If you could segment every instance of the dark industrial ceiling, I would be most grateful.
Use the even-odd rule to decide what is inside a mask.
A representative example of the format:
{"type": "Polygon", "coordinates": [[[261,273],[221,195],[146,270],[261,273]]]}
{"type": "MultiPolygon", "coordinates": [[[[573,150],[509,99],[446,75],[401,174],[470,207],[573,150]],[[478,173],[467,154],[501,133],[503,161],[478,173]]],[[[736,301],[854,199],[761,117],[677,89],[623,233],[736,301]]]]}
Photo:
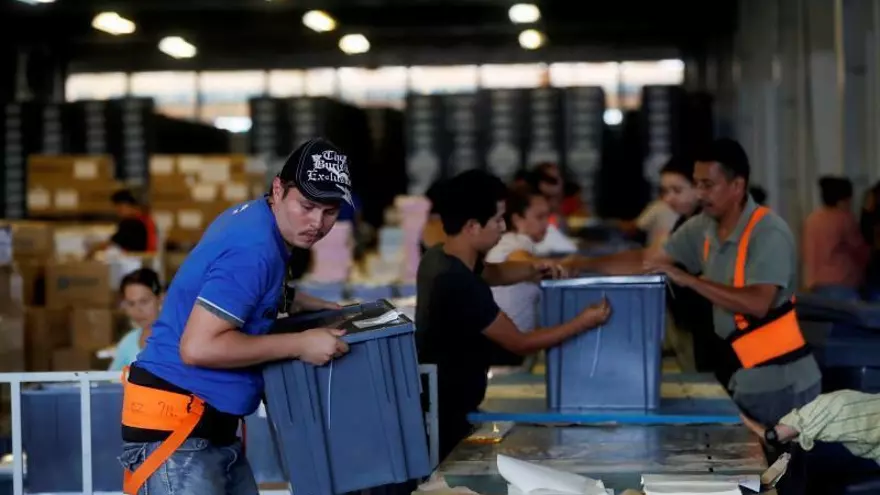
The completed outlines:
{"type": "Polygon", "coordinates": [[[116,0],[58,0],[49,4],[29,5],[18,0],[0,0],[0,41],[7,45],[68,62],[71,71],[271,68],[354,65],[359,66],[536,61],[577,61],[671,57],[683,52],[694,51],[728,37],[735,25],[735,1],[670,0],[665,2],[626,0],[538,0],[542,18],[536,26],[547,34],[548,44],[535,52],[520,49],[516,35],[524,27],[510,23],[507,12],[512,0],[116,0]],[[114,11],[136,23],[136,33],[116,37],[93,29],[90,21],[100,11],[114,11]],[[157,43],[163,36],[181,35],[199,48],[196,58],[176,61],[157,50],[157,43]],[[339,22],[335,32],[318,34],[302,26],[302,13],[315,8],[326,10],[339,22]],[[355,32],[364,34],[373,46],[366,55],[346,56],[336,46],[341,35],[355,32]]]}

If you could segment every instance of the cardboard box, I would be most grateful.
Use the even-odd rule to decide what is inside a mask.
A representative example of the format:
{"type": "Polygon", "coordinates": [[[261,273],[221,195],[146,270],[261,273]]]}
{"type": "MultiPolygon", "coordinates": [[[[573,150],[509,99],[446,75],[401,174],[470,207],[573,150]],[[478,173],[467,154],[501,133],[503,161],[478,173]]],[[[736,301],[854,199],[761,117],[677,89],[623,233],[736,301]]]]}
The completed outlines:
{"type": "Polygon", "coordinates": [[[34,259],[32,260],[20,260],[16,262],[16,266],[22,278],[22,292],[23,304],[26,306],[41,306],[45,305],[45,276],[46,266],[44,261],[34,259]]]}
{"type": "Polygon", "coordinates": [[[28,371],[50,371],[52,367],[52,355],[55,350],[61,348],[69,348],[71,344],[71,330],[70,311],[65,309],[50,309],[39,307],[28,307],[25,311],[25,334],[26,362],[28,371]]]}
{"type": "Polygon", "coordinates": [[[23,309],[23,299],[24,295],[23,280],[21,275],[16,267],[8,266],[4,266],[0,268],[0,315],[10,313],[19,314],[23,309]]]}
{"type": "Polygon", "coordinates": [[[85,371],[106,369],[106,366],[96,356],[94,352],[71,348],[66,349],[58,349],[53,352],[52,359],[52,367],[53,371],[85,371]]]}
{"type": "Polygon", "coordinates": [[[72,336],[72,348],[90,351],[95,351],[112,346],[118,341],[121,333],[129,327],[124,316],[118,311],[107,309],[73,309],[71,313],[70,324],[72,336]]]}
{"type": "Polygon", "coordinates": [[[45,222],[19,221],[14,221],[10,222],[0,222],[0,227],[10,226],[12,233],[12,247],[13,257],[17,260],[43,260],[51,258],[54,253],[54,228],[53,224],[45,222]]]}
{"type": "Polygon", "coordinates": [[[115,176],[115,167],[111,157],[102,155],[32,155],[28,158],[27,169],[29,180],[40,182],[79,181],[83,182],[101,180],[112,180],[115,176]]]}
{"type": "Polygon", "coordinates": [[[48,308],[109,308],[117,303],[116,287],[111,285],[112,275],[112,266],[99,262],[89,261],[87,262],[51,263],[47,265],[46,274],[46,303],[48,308]]]}
{"type": "Polygon", "coordinates": [[[5,314],[0,314],[0,372],[22,372],[26,370],[25,349],[25,320],[23,312],[13,312],[5,314]]]}

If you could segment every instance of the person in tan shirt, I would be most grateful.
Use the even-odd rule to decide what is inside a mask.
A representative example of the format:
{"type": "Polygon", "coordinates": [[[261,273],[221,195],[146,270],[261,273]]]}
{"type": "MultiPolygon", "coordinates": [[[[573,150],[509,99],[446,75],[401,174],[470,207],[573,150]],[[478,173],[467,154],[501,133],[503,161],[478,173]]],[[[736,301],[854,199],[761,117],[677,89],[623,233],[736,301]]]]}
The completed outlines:
{"type": "Polygon", "coordinates": [[[803,239],[803,255],[805,267],[805,286],[813,292],[831,298],[845,300],[860,300],[859,290],[862,284],[870,253],[870,249],[860,233],[859,225],[852,211],[853,185],[847,178],[825,176],[819,182],[823,205],[809,215],[805,223],[803,239]]]}

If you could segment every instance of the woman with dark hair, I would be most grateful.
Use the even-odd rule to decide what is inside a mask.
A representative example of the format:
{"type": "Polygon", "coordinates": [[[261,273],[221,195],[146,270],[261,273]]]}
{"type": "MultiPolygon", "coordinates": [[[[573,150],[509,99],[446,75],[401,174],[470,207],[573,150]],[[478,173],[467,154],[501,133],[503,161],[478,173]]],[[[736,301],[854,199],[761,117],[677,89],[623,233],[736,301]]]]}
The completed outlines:
{"type": "Polygon", "coordinates": [[[143,347],[152,330],[152,326],[158,317],[161,307],[163,291],[158,274],[149,268],[142,268],[128,274],[122,279],[119,290],[122,300],[122,308],[130,320],[136,327],[124,336],[117,345],[115,356],[109,368],[110,371],[120,371],[136,360],[137,355],[143,347]]]}

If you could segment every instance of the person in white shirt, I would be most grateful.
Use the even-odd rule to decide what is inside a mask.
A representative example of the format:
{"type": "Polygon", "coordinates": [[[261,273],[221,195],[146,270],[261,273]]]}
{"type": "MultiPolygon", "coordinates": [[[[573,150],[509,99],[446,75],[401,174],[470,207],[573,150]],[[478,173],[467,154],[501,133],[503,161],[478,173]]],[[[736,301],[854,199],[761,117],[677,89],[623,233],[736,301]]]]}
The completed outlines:
{"type": "MultiPolygon", "coordinates": [[[[505,222],[509,230],[503,234],[500,240],[486,255],[485,263],[500,263],[506,261],[536,261],[541,257],[536,251],[536,246],[544,239],[548,232],[550,209],[546,196],[528,186],[512,189],[506,202],[505,222]]],[[[493,296],[497,304],[511,319],[521,332],[528,333],[538,328],[538,310],[541,300],[541,289],[536,283],[525,282],[513,285],[492,287],[493,296]]]]}
{"type": "Polygon", "coordinates": [[[646,207],[635,221],[635,225],[641,230],[647,233],[647,243],[648,247],[658,247],[663,245],[673,229],[680,215],[672,209],[669,204],[661,199],[654,200],[646,207]]]}

